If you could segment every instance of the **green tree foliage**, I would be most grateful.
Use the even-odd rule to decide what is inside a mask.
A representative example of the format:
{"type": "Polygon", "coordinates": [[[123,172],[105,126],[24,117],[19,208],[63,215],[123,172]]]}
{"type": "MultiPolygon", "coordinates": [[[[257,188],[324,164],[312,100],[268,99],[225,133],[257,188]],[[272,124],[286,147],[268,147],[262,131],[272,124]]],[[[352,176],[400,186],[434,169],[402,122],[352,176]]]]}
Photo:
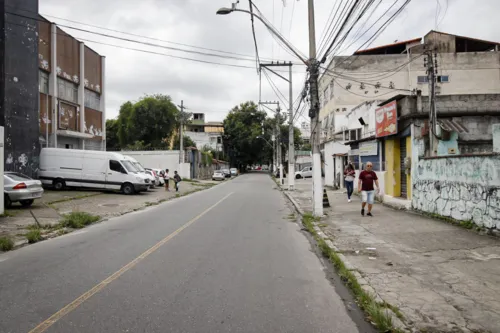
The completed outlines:
{"type": "Polygon", "coordinates": [[[116,119],[110,119],[106,120],[106,150],[113,151],[117,151],[121,149],[119,140],[118,135],[118,120],[116,119]]]}
{"type": "MultiPolygon", "coordinates": [[[[188,136],[184,135],[183,146],[184,148],[191,147],[196,147],[196,143],[188,136]]],[[[180,148],[180,146],[179,135],[177,134],[174,141],[173,149],[175,150],[179,150],[180,148]]]]}
{"type": "Polygon", "coordinates": [[[129,102],[124,103],[120,108],[117,124],[117,136],[121,147],[129,147],[134,146],[158,148],[161,147],[168,147],[168,140],[171,136],[174,130],[178,125],[179,112],[176,106],[172,102],[170,97],[166,95],[158,94],[156,95],[147,95],[135,103],[129,102]]]}
{"type": "MultiPolygon", "coordinates": [[[[279,121],[281,135],[282,155],[284,160],[288,150],[289,132],[288,124],[284,122],[283,117],[277,120],[275,117],[268,117],[266,112],[258,111],[256,103],[250,102],[246,102],[234,107],[230,112],[224,121],[224,143],[226,154],[229,158],[233,166],[241,167],[258,163],[270,163],[273,159],[272,137],[273,131],[276,127],[276,121],[279,121]]],[[[297,148],[302,145],[301,133],[299,129],[295,127],[294,132],[294,146],[297,148]]]]}

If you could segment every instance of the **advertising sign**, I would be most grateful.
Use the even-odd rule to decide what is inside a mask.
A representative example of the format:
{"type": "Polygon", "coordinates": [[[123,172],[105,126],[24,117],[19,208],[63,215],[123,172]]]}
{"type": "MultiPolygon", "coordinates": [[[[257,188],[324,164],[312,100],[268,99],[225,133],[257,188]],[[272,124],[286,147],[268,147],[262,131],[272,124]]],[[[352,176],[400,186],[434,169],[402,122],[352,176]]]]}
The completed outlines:
{"type": "Polygon", "coordinates": [[[397,134],[397,105],[395,100],[375,110],[376,128],[376,137],[383,137],[395,134],[397,134]]]}
{"type": "Polygon", "coordinates": [[[360,143],[359,150],[359,155],[362,156],[373,156],[377,155],[378,149],[378,142],[375,140],[371,141],[365,142],[360,143]]]}

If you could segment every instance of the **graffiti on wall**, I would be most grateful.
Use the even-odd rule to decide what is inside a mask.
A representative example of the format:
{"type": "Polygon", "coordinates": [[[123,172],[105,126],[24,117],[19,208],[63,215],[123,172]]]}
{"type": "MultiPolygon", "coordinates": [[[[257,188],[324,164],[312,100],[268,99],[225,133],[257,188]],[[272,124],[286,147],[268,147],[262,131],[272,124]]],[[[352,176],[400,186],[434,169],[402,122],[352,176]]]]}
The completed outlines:
{"type": "Polygon", "coordinates": [[[417,171],[414,175],[412,205],[415,209],[463,221],[471,221],[479,226],[494,229],[500,229],[500,156],[483,156],[452,158],[428,159],[418,161],[417,171]]]}
{"type": "Polygon", "coordinates": [[[478,156],[474,157],[449,158],[431,159],[423,159],[418,162],[416,175],[416,179],[440,181],[447,181],[462,182],[468,184],[477,184],[485,186],[500,186],[500,157],[496,156],[488,157],[483,157],[478,156]]]}

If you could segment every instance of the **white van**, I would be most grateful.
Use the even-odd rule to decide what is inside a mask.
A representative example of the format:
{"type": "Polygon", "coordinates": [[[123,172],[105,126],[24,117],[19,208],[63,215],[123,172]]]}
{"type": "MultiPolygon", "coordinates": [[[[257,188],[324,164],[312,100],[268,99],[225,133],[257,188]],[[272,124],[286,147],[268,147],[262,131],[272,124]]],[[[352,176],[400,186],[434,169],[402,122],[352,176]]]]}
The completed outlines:
{"type": "Polygon", "coordinates": [[[61,190],[67,187],[85,187],[99,189],[119,190],[126,194],[132,194],[136,192],[146,191],[149,186],[149,179],[140,173],[135,166],[122,155],[114,152],[49,148],[42,148],[40,156],[39,179],[46,185],[51,185],[57,190],[61,190]]]}
{"type": "Polygon", "coordinates": [[[130,161],[136,168],[142,174],[150,180],[150,187],[153,188],[154,188],[156,184],[156,180],[154,176],[146,172],[146,170],[137,160],[132,157],[125,155],[124,156],[125,160],[130,161]]]}

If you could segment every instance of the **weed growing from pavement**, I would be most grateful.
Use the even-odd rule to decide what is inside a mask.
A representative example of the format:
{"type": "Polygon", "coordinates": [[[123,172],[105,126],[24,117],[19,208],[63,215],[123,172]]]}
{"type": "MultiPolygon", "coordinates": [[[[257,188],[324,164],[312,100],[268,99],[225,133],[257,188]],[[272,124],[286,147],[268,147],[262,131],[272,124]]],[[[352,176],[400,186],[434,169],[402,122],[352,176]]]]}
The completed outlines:
{"type": "Polygon", "coordinates": [[[38,229],[33,229],[29,231],[26,235],[26,237],[28,241],[28,243],[32,244],[40,241],[43,239],[42,236],[40,229],[36,228],[38,229]]]}
{"type": "Polygon", "coordinates": [[[13,249],[14,245],[14,241],[8,236],[1,236],[0,239],[0,251],[9,251],[13,249]]]}
{"type": "MultiPolygon", "coordinates": [[[[359,305],[368,315],[371,322],[377,327],[380,332],[402,332],[398,329],[393,327],[392,319],[387,309],[393,310],[393,307],[386,303],[379,303],[375,300],[374,296],[364,290],[363,289],[352,272],[348,270],[338,254],[327,245],[324,239],[319,236],[314,228],[314,222],[318,222],[320,220],[314,217],[311,213],[306,213],[303,217],[302,221],[307,231],[311,233],[315,239],[323,255],[330,260],[335,267],[341,279],[352,291],[359,305]]],[[[399,310],[393,312],[397,317],[404,322],[404,318],[399,310]]]]}
{"type": "Polygon", "coordinates": [[[94,215],[84,212],[71,212],[73,213],[66,214],[60,224],[61,227],[67,227],[75,229],[79,229],[96,222],[101,218],[98,216],[94,215]]]}

